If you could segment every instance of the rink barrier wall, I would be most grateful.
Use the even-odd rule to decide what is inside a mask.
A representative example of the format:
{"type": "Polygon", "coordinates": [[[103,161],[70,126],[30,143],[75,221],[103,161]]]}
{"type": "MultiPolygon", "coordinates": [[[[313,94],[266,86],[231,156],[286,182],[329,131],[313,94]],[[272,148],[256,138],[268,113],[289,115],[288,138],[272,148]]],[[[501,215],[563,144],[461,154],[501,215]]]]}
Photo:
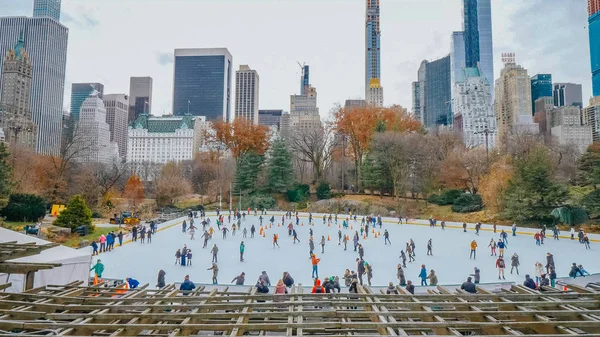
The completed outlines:
{"type": "MultiPolygon", "coordinates": [[[[397,218],[392,220],[388,217],[382,217],[382,222],[388,224],[401,226],[404,225],[411,225],[429,227],[429,223],[427,219],[410,219],[406,222],[399,224],[397,218]]],[[[515,234],[522,235],[534,236],[540,229],[525,227],[518,228],[515,234]]],[[[510,226],[501,225],[497,225],[497,235],[504,229],[509,235],[509,239],[512,234],[512,230],[510,226]]],[[[446,223],[445,228],[462,229],[462,223],[452,221],[446,223]]],[[[588,236],[591,242],[600,243],[600,234],[588,233],[588,236]]],[[[493,224],[484,224],[483,222],[480,231],[491,232],[493,233],[493,224]],[[484,227],[482,226],[488,226],[491,228],[484,227]]],[[[322,219],[323,214],[329,216],[329,213],[326,214],[322,213],[313,213],[313,220],[317,220],[322,219]]],[[[268,214],[269,217],[273,215],[280,216],[280,217],[286,214],[282,211],[274,211],[268,214]]],[[[468,231],[474,231],[474,223],[467,223],[468,227],[467,228],[468,231]]],[[[304,212],[299,214],[299,218],[309,219],[308,214],[304,212]]],[[[570,234],[568,235],[559,235],[559,238],[566,239],[570,239],[570,234]]],[[[340,225],[345,219],[338,216],[338,221],[340,225]]],[[[442,220],[438,220],[436,227],[440,227],[439,223],[442,220]]],[[[362,218],[364,215],[357,215],[357,218],[362,218]]],[[[545,237],[551,239],[552,236],[545,237]]],[[[348,217],[350,215],[342,214],[348,217]]]]}
{"type": "Polygon", "coordinates": [[[34,336],[51,334],[65,336],[90,336],[94,335],[129,336],[143,335],[162,336],[222,335],[235,336],[249,335],[286,336],[318,335],[322,336],[375,335],[502,336],[528,335],[542,337],[558,337],[568,335],[580,335],[600,337],[600,286],[592,285],[582,286],[568,285],[563,291],[545,287],[542,292],[515,285],[493,291],[478,286],[476,295],[457,289],[439,286],[424,293],[409,294],[401,287],[395,287],[399,294],[387,295],[384,289],[358,286],[358,293],[346,294],[310,294],[302,287],[292,287],[287,295],[258,294],[256,288],[219,287],[210,289],[201,285],[190,292],[181,292],[174,283],[157,290],[148,289],[148,283],[134,289],[107,287],[103,283],[90,287],[82,287],[79,282],[62,286],[56,285],[37,288],[30,292],[18,294],[3,294],[0,298],[2,313],[0,320],[0,335],[13,335],[34,336]]]}

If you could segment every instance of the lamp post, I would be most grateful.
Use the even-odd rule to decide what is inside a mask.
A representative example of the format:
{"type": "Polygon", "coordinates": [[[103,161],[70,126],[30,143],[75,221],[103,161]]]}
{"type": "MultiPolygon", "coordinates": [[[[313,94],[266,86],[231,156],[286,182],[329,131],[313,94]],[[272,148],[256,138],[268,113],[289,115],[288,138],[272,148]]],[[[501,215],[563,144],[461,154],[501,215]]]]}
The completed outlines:
{"type": "Polygon", "coordinates": [[[489,134],[494,132],[494,130],[490,130],[486,125],[484,129],[485,130],[474,132],[474,134],[484,134],[485,136],[486,154],[486,158],[489,163],[489,142],[488,137],[489,139],[489,134]]]}

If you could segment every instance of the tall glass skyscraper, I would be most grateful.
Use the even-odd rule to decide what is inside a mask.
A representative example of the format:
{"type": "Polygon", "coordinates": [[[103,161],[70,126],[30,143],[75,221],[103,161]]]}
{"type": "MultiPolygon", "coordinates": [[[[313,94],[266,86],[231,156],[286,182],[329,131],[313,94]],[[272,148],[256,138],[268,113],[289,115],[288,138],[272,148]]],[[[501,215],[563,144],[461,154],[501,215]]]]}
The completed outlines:
{"type": "Polygon", "coordinates": [[[532,115],[535,115],[535,101],[542,97],[552,97],[553,93],[552,78],[552,74],[538,74],[531,77],[531,85],[532,107],[532,115]]]}
{"type": "MultiPolygon", "coordinates": [[[[465,53],[465,61],[466,67],[479,67],[490,83],[494,83],[493,58],[492,24],[491,7],[491,0],[463,0],[463,22],[465,53]]],[[[491,97],[494,97],[493,88],[492,86],[492,93],[491,97]]]]}
{"type": "Polygon", "coordinates": [[[380,24],[380,0],[367,0],[366,13],[365,48],[365,97],[367,102],[372,105],[379,106],[383,106],[383,89],[381,86],[381,80],[380,39],[381,35],[380,24]]]}
{"type": "Polygon", "coordinates": [[[309,65],[303,65],[302,69],[301,84],[301,91],[300,89],[301,95],[304,95],[305,93],[305,89],[309,87],[310,86],[309,77],[309,65]]]}
{"type": "MultiPolygon", "coordinates": [[[[68,28],[58,22],[60,10],[60,1],[35,1],[35,8],[36,12],[34,17],[0,17],[0,55],[4,56],[9,49],[13,48],[15,43],[23,32],[25,48],[29,53],[33,69],[30,102],[33,121],[39,127],[37,143],[37,152],[49,155],[57,155],[60,150],[62,129],[64,88],[68,37],[68,28]],[[42,12],[49,13],[42,16],[42,12]]],[[[0,56],[0,69],[4,58],[0,56]]]]}
{"type": "Polygon", "coordinates": [[[589,35],[590,53],[592,76],[592,81],[593,97],[600,96],[600,0],[588,0],[588,27],[589,35]]]}
{"type": "Polygon", "coordinates": [[[190,114],[196,116],[206,116],[207,120],[231,120],[230,101],[232,82],[232,56],[226,48],[213,48],[209,49],[175,49],[174,75],[173,106],[173,114],[178,115],[190,114]]]}
{"type": "Polygon", "coordinates": [[[451,125],[453,120],[451,106],[451,78],[450,55],[426,64],[425,97],[425,112],[422,118],[422,122],[425,127],[433,127],[439,125],[451,125]]]}
{"type": "Polygon", "coordinates": [[[61,0],[34,0],[34,8],[33,17],[48,17],[53,19],[57,21],[60,21],[61,0]]]}

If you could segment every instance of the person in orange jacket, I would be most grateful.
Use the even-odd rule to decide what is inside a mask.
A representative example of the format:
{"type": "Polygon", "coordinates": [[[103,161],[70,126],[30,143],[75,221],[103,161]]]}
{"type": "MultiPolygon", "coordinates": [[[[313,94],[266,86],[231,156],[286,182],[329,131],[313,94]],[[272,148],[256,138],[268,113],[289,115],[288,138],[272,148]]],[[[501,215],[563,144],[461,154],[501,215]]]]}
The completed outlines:
{"type": "Polygon", "coordinates": [[[318,264],[321,260],[320,258],[316,258],[316,254],[312,254],[311,258],[312,264],[312,278],[317,278],[318,280],[318,264]]]}
{"type": "Polygon", "coordinates": [[[321,286],[321,281],[317,278],[313,287],[311,293],[325,293],[325,291],[324,287],[321,286]]]}
{"type": "Polygon", "coordinates": [[[471,251],[470,252],[470,258],[476,259],[476,252],[477,244],[475,240],[473,240],[470,244],[471,251]]]}
{"type": "Polygon", "coordinates": [[[275,248],[275,246],[280,247],[278,244],[278,236],[279,235],[275,234],[273,236],[273,248],[275,248]]]}

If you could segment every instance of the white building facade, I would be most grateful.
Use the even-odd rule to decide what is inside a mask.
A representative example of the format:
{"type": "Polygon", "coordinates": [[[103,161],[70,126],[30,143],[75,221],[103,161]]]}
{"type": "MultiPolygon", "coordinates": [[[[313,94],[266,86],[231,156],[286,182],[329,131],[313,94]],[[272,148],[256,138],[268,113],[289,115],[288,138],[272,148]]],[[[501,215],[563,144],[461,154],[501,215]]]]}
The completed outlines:
{"type": "Polygon", "coordinates": [[[463,73],[460,77],[462,80],[455,83],[453,91],[455,115],[455,127],[462,131],[463,140],[466,146],[471,147],[486,146],[486,136],[487,138],[487,146],[491,148],[495,147],[496,137],[496,121],[491,99],[491,86],[489,82],[478,68],[462,68],[463,73]]]}
{"type": "Polygon", "coordinates": [[[98,162],[106,164],[110,164],[118,158],[118,147],[116,143],[110,141],[110,129],[108,123],[106,123],[106,110],[103,101],[98,96],[96,90],[82,103],[79,120],[74,132],[73,142],[74,159],[79,162],[98,162]]]}
{"type": "Polygon", "coordinates": [[[106,122],[108,123],[110,131],[110,141],[114,142],[118,145],[119,157],[126,158],[127,148],[128,119],[129,101],[129,97],[125,94],[109,94],[103,96],[103,99],[106,111],[106,122]]]}
{"type": "Polygon", "coordinates": [[[241,118],[252,122],[253,124],[258,125],[259,97],[259,76],[256,70],[252,70],[248,65],[240,65],[239,69],[236,73],[235,114],[235,118],[241,118]]]}
{"type": "Polygon", "coordinates": [[[128,128],[128,139],[127,162],[136,164],[147,163],[161,164],[171,162],[179,162],[193,159],[194,154],[200,150],[201,143],[202,129],[207,124],[205,118],[195,117],[190,115],[178,116],[170,116],[156,117],[143,114],[128,128]]]}

